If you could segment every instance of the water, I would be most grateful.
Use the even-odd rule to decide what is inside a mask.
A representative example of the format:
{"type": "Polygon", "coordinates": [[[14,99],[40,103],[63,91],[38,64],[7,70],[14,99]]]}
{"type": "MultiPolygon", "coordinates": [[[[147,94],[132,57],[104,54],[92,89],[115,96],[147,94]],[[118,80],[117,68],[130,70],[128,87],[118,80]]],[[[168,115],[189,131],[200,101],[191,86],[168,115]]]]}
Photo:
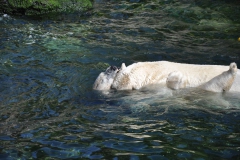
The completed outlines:
{"type": "Polygon", "coordinates": [[[149,1],[143,0],[113,1],[97,0],[94,5],[94,9],[86,13],[64,14],[39,18],[35,17],[17,17],[1,14],[0,20],[0,159],[133,159],[240,159],[240,93],[216,94],[193,89],[189,89],[172,92],[166,88],[159,86],[154,86],[137,91],[112,91],[105,93],[92,90],[92,85],[98,74],[110,65],[120,66],[122,62],[129,64],[140,61],[155,61],[164,60],[189,63],[229,65],[233,61],[239,64],[240,43],[237,39],[240,35],[240,5],[238,1],[212,1],[208,0],[200,1],[180,1],[169,0],[149,1]]]}

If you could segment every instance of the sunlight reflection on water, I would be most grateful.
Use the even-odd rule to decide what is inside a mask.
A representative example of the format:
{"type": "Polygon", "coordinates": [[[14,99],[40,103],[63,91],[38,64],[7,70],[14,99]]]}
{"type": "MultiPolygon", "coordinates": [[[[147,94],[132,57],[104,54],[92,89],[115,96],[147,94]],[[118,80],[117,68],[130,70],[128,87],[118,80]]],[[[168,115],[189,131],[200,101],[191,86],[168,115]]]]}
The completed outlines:
{"type": "Polygon", "coordinates": [[[64,14],[53,17],[44,17],[36,19],[36,17],[16,17],[4,14],[0,16],[0,130],[0,159],[35,159],[54,158],[65,159],[69,158],[104,159],[178,159],[182,158],[193,159],[239,159],[240,127],[240,93],[219,94],[193,89],[187,89],[175,91],[159,86],[153,86],[136,91],[111,91],[104,93],[92,90],[92,85],[98,74],[110,65],[120,66],[121,63],[129,64],[140,61],[152,61],[165,60],[189,63],[229,65],[230,62],[234,61],[239,64],[239,44],[238,39],[240,31],[239,3],[234,1],[229,2],[221,1],[188,1],[184,2],[170,1],[157,1],[151,2],[134,0],[128,1],[109,1],[95,1],[94,9],[86,13],[64,14]]]}

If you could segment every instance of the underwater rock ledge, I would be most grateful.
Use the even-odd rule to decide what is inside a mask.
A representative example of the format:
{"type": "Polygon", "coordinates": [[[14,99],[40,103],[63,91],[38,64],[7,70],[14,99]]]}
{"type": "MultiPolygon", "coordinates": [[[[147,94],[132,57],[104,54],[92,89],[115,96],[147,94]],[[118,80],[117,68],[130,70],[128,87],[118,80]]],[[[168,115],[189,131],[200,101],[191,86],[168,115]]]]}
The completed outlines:
{"type": "Polygon", "coordinates": [[[84,11],[88,9],[92,8],[92,1],[90,0],[0,0],[0,13],[12,14],[17,15],[36,15],[49,13],[68,12],[73,12],[84,11]]]}

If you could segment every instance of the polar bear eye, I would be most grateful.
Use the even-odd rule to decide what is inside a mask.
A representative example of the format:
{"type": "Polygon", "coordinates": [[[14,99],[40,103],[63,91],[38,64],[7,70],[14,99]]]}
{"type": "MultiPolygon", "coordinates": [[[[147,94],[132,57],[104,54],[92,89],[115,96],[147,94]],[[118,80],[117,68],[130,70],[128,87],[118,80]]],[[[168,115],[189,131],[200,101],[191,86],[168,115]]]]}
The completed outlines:
{"type": "Polygon", "coordinates": [[[115,73],[116,69],[118,72],[118,68],[115,66],[111,66],[107,68],[105,72],[105,74],[109,75],[115,73]]]}
{"type": "Polygon", "coordinates": [[[111,66],[111,68],[110,69],[114,71],[118,69],[116,66],[111,66]]]}

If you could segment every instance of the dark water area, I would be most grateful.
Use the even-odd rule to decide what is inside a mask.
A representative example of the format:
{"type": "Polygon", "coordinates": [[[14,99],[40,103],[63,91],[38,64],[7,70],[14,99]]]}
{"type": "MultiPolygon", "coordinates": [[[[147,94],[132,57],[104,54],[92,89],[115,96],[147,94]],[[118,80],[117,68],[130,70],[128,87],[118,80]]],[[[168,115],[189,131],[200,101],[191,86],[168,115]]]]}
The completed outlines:
{"type": "Polygon", "coordinates": [[[136,91],[111,91],[104,93],[91,90],[92,86],[99,73],[103,71],[110,65],[120,66],[122,62],[127,65],[141,61],[159,61],[164,60],[184,63],[229,65],[231,61],[240,65],[240,40],[240,5],[239,1],[209,0],[189,0],[185,1],[165,0],[134,0],[114,1],[96,0],[93,9],[85,13],[64,14],[51,16],[33,17],[17,17],[4,14],[0,14],[0,159],[6,160],[19,159],[120,159],[129,159],[133,160],[144,159],[193,159],[197,160],[212,159],[240,159],[240,93],[211,93],[198,90],[187,89],[173,92],[166,88],[160,86],[136,91]]]}

